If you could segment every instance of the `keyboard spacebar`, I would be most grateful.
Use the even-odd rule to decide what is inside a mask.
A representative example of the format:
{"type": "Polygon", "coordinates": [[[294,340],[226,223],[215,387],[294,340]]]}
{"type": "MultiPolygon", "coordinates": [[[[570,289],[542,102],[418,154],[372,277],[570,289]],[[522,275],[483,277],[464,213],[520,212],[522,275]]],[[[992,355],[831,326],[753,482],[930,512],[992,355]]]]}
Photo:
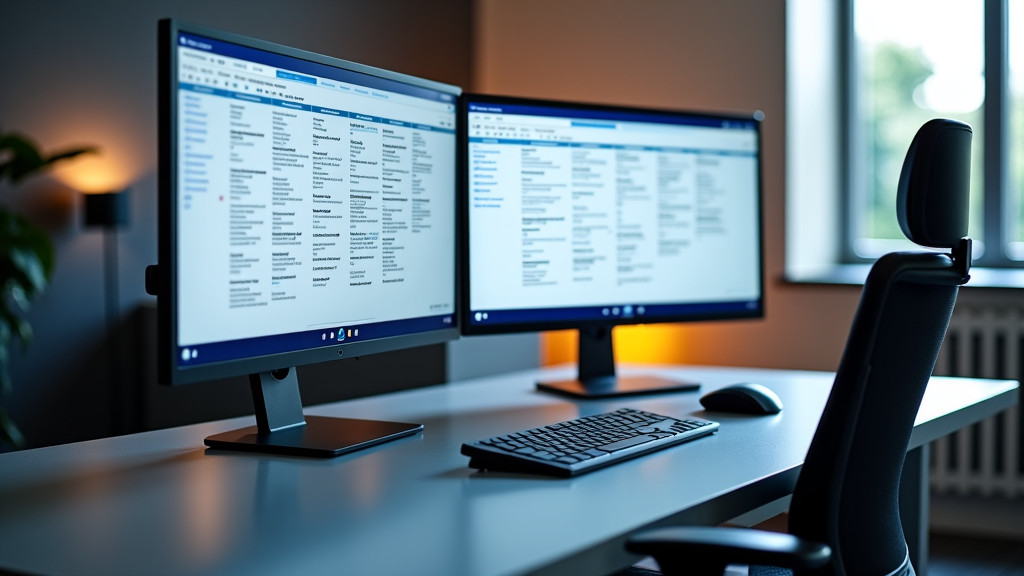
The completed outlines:
{"type": "Polygon", "coordinates": [[[629,438],[612,443],[597,447],[596,449],[607,452],[614,452],[651,441],[658,439],[658,436],[650,435],[643,435],[629,438]]]}

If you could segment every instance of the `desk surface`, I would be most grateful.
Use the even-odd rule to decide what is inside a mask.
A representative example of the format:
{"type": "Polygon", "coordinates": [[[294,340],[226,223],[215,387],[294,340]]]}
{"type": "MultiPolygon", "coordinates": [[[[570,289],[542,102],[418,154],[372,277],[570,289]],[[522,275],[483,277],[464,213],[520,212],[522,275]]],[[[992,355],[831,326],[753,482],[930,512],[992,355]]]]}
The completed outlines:
{"type": "MultiPolygon", "coordinates": [[[[0,455],[0,567],[31,573],[92,574],[418,574],[427,575],[553,573],[600,573],[635,560],[621,548],[628,532],[659,522],[718,523],[790,493],[832,382],[829,373],[698,367],[660,368],[659,372],[702,381],[702,392],[738,381],[758,381],[777,391],[786,406],[780,415],[761,417],[703,413],[696,393],[677,393],[628,399],[575,401],[533,391],[536,378],[571,377],[571,369],[527,371],[309,408],[306,413],[424,423],[426,430],[415,436],[329,460],[206,451],[202,443],[204,436],[253,423],[244,418],[0,455]],[[621,407],[631,406],[677,416],[696,415],[722,422],[719,433],[570,480],[474,472],[459,451],[460,443],[621,407]]],[[[1017,382],[938,378],[929,385],[911,443],[917,446],[1011,406],[1017,399],[1017,382]]]]}

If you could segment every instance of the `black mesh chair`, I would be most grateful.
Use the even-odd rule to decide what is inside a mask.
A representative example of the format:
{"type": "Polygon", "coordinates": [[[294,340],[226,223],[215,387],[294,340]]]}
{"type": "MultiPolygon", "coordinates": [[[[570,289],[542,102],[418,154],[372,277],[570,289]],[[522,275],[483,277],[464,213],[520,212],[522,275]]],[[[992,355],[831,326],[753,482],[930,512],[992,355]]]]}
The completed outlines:
{"type": "Polygon", "coordinates": [[[629,551],[653,556],[665,574],[721,574],[727,564],[751,564],[751,574],[779,572],[762,566],[785,567],[797,574],[846,575],[913,575],[898,508],[899,482],[914,421],[948,324],[960,286],[968,280],[972,242],[966,236],[968,217],[971,127],[956,121],[937,119],[924,124],[912,141],[903,166],[897,193],[898,220],[905,235],[916,244],[942,250],[889,253],[875,262],[867,278],[832,389],[801,470],[790,505],[788,535],[735,528],[691,527],[653,529],[635,534],[626,544],[629,551]]]}

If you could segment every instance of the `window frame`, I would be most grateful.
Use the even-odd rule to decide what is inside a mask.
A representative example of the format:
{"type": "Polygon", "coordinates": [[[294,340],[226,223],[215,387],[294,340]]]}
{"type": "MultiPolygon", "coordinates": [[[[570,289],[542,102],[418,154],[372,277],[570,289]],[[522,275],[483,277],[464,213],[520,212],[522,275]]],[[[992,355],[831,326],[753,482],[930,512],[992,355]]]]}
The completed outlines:
{"type": "MultiPolygon", "coordinates": [[[[984,0],[984,45],[985,95],[983,115],[983,180],[986,192],[983,205],[983,237],[974,239],[981,249],[976,251],[974,265],[995,268],[1024,268],[1024,260],[1013,260],[1007,255],[1013,223],[1015,200],[1009,193],[1008,85],[1008,0],[984,0]]],[[[854,248],[858,219],[863,217],[858,200],[860,194],[866,190],[864,171],[856,168],[866,165],[863,156],[865,135],[858,120],[857,74],[858,70],[854,10],[855,0],[840,0],[838,16],[838,53],[842,63],[838,80],[840,97],[839,108],[842,128],[837,143],[840,159],[840,180],[843,184],[841,203],[845,213],[839,218],[840,248],[840,262],[846,264],[862,264],[874,261],[873,257],[858,255],[854,248]]]]}

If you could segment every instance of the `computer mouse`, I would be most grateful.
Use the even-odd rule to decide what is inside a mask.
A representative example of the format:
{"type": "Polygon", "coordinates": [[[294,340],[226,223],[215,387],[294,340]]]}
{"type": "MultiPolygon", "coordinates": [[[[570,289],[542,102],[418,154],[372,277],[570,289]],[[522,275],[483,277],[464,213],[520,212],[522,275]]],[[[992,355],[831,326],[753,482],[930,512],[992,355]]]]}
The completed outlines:
{"type": "Polygon", "coordinates": [[[745,382],[727,386],[707,393],[700,398],[700,402],[707,410],[760,415],[775,414],[781,411],[783,406],[780,397],[770,389],[758,383],[745,382]]]}

